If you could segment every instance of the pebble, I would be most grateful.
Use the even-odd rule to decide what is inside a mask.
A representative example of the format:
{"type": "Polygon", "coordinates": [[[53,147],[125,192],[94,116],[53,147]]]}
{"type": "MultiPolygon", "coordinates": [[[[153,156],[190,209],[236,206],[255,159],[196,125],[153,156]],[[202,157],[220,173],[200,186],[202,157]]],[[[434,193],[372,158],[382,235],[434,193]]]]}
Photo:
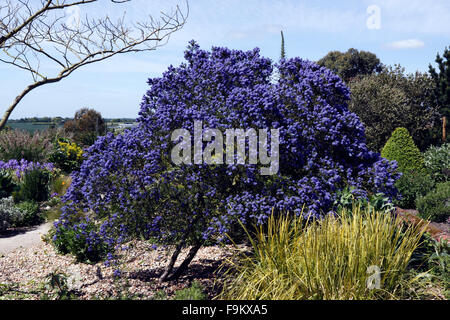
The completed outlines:
{"type": "MultiPolygon", "coordinates": [[[[67,276],[69,289],[77,290],[78,299],[113,298],[126,288],[127,294],[139,299],[151,299],[158,290],[165,290],[169,298],[177,290],[188,287],[195,279],[202,283],[209,298],[215,296],[222,280],[217,270],[227,257],[231,257],[236,247],[232,246],[213,246],[201,248],[192,262],[187,273],[175,281],[169,281],[161,284],[158,280],[158,276],[166,265],[170,256],[169,248],[162,248],[152,249],[150,244],[143,241],[134,241],[129,250],[121,251],[120,267],[123,275],[118,282],[113,276],[114,267],[107,267],[102,263],[93,264],[77,263],[71,255],[59,255],[50,244],[44,243],[28,248],[19,248],[0,257],[0,284],[20,284],[21,290],[30,292],[34,289],[33,284],[45,282],[45,278],[52,272],[61,272],[67,276]]],[[[188,252],[190,248],[184,248],[179,257],[176,267],[188,252]]],[[[31,299],[39,299],[39,295],[29,297],[31,299]]],[[[244,245],[238,250],[247,250],[244,245]]]]}

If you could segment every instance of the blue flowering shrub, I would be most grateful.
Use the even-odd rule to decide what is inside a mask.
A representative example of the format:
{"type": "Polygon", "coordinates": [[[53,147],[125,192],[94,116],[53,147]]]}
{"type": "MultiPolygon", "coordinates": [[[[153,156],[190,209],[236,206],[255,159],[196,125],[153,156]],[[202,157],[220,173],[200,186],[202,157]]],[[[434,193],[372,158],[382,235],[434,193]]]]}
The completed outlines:
{"type": "Polygon", "coordinates": [[[72,183],[64,199],[66,203],[54,238],[57,242],[62,229],[75,228],[84,221],[77,218],[77,212],[84,211],[89,219],[96,221],[97,229],[90,239],[99,239],[111,249],[136,236],[155,239],[160,243],[176,244],[174,254],[161,279],[166,279],[171,271],[181,248],[187,244],[192,244],[190,253],[174,276],[185,268],[205,241],[222,241],[233,229],[237,221],[264,223],[271,212],[289,212],[321,217],[332,210],[337,191],[350,186],[357,190],[362,198],[370,194],[382,193],[389,197],[395,197],[396,165],[367,149],[363,125],[357,116],[348,110],[349,90],[340,78],[327,69],[312,62],[296,58],[281,61],[278,66],[280,78],[277,84],[269,81],[274,67],[271,60],[260,56],[258,48],[248,52],[215,47],[210,51],[201,50],[195,42],[191,42],[185,54],[186,61],[178,67],[170,66],[161,78],[148,79],[149,89],[142,100],[137,127],[116,136],[110,133],[100,138],[87,150],[86,158],[79,171],[72,173],[72,183]],[[279,171],[274,175],[262,175],[259,170],[267,165],[254,164],[174,164],[171,159],[172,148],[180,141],[171,141],[172,131],[182,128],[194,133],[194,120],[202,121],[203,128],[215,128],[223,132],[229,128],[279,129],[279,171]]]}
{"type": "Polygon", "coordinates": [[[61,227],[58,231],[58,237],[54,237],[54,241],[53,243],[57,251],[62,254],[72,253],[75,257],[77,261],[82,262],[95,263],[104,259],[111,250],[106,243],[97,237],[95,224],[86,220],[85,222],[67,228],[61,227]]]}

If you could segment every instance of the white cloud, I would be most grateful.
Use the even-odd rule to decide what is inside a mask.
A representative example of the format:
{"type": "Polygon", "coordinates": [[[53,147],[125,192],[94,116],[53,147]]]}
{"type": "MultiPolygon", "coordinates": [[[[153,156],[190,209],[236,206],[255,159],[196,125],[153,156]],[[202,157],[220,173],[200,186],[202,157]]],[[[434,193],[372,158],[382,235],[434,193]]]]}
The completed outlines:
{"type": "Polygon", "coordinates": [[[421,48],[425,46],[425,44],[423,41],[416,39],[406,39],[408,40],[403,40],[391,42],[386,45],[388,47],[394,49],[414,49],[421,48]]]}

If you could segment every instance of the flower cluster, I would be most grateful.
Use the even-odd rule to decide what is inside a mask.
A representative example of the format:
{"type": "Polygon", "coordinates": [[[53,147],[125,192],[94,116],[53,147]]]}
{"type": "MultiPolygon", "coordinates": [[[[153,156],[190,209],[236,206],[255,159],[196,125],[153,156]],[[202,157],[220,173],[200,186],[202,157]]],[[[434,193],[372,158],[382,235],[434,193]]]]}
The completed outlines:
{"type": "Polygon", "coordinates": [[[67,158],[77,160],[75,161],[79,161],[82,159],[83,155],[83,149],[76,144],[77,143],[70,142],[58,141],[59,148],[66,154],[67,158]]]}
{"type": "Polygon", "coordinates": [[[38,162],[36,162],[28,161],[24,159],[18,160],[13,159],[6,162],[2,161],[0,161],[0,170],[7,170],[14,171],[18,179],[19,179],[26,173],[32,170],[37,169],[44,169],[49,171],[53,171],[54,167],[53,163],[48,163],[42,164],[38,162]]]}
{"type": "Polygon", "coordinates": [[[220,240],[230,233],[237,219],[264,223],[271,212],[292,212],[320,217],[330,211],[336,198],[336,192],[348,186],[361,190],[361,194],[382,192],[389,196],[395,196],[394,182],[397,178],[395,164],[382,159],[379,154],[369,151],[366,145],[364,128],[359,118],[347,109],[350,91],[338,76],[312,62],[297,58],[281,61],[277,67],[280,75],[278,83],[270,82],[274,67],[271,60],[260,56],[258,48],[247,52],[214,47],[210,52],[201,49],[193,41],[185,54],[186,62],[177,67],[170,66],[160,78],[148,79],[149,89],[143,99],[137,126],[117,136],[110,134],[99,138],[87,151],[87,156],[80,169],[72,175],[72,183],[64,199],[67,203],[60,221],[64,226],[77,225],[80,211],[88,212],[90,217],[108,226],[97,234],[106,241],[111,241],[111,233],[119,243],[128,237],[139,235],[156,237],[162,242],[171,242],[186,238],[195,242],[210,239],[220,240]],[[280,131],[279,143],[280,167],[277,175],[263,177],[259,170],[262,164],[226,165],[175,165],[170,158],[174,144],[171,140],[172,131],[181,127],[193,133],[194,120],[202,121],[205,128],[214,128],[224,131],[230,128],[274,128],[280,131]]]}
{"type": "Polygon", "coordinates": [[[49,155],[49,160],[56,165],[55,166],[59,168],[65,172],[69,173],[75,170],[79,169],[80,165],[84,159],[84,155],[85,153],[83,149],[75,143],[65,138],[59,138],[55,143],[53,152],[49,155]]]}

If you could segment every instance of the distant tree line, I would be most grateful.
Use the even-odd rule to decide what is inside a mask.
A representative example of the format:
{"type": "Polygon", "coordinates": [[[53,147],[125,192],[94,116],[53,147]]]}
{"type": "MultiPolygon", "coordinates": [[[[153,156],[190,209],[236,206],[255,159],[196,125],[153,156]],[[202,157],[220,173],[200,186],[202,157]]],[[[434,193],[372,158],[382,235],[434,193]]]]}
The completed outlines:
{"type": "Polygon", "coordinates": [[[56,123],[60,124],[71,119],[72,118],[65,117],[67,118],[59,117],[25,117],[27,118],[13,119],[8,120],[9,123],[37,123],[35,122],[44,123],[56,123]]]}
{"type": "Polygon", "coordinates": [[[29,117],[7,121],[10,124],[14,123],[29,124],[49,124],[45,127],[52,129],[58,127],[64,132],[63,136],[70,137],[70,140],[81,146],[89,146],[93,144],[98,137],[104,135],[109,131],[115,132],[116,124],[126,123],[127,124],[133,123],[137,120],[134,118],[103,118],[99,111],[89,108],[83,108],[81,109],[77,110],[73,118],[65,117],[29,117]],[[111,123],[111,128],[108,128],[108,123],[111,123]]]}
{"type": "MultiPolygon", "coordinates": [[[[63,117],[57,116],[59,117],[28,117],[17,119],[9,119],[8,122],[11,123],[52,123],[63,124],[67,121],[72,120],[75,118],[67,117],[63,117]]],[[[136,121],[136,119],[134,118],[104,118],[104,121],[110,123],[132,123],[136,121]]]]}

